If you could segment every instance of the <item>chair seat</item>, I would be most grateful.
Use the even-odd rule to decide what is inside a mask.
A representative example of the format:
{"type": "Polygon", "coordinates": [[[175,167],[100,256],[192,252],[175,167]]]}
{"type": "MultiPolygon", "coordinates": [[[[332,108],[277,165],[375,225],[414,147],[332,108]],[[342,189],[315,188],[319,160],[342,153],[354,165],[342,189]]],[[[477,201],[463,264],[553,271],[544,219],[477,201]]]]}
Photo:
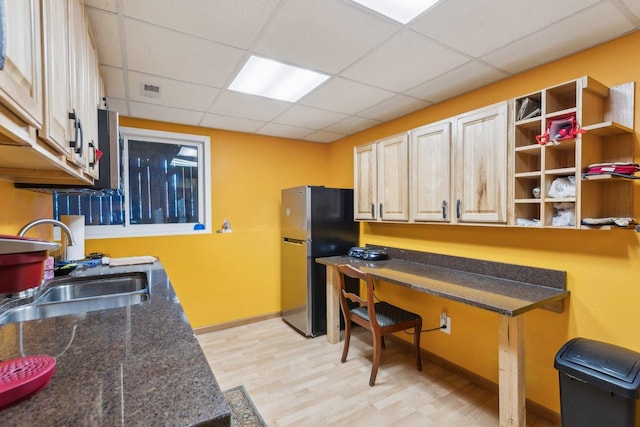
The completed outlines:
{"type": "MultiPolygon", "coordinates": [[[[376,320],[382,328],[414,320],[420,319],[420,315],[403,309],[383,301],[375,303],[376,320]]],[[[351,309],[350,312],[357,316],[369,321],[369,314],[366,306],[351,309]]]]}

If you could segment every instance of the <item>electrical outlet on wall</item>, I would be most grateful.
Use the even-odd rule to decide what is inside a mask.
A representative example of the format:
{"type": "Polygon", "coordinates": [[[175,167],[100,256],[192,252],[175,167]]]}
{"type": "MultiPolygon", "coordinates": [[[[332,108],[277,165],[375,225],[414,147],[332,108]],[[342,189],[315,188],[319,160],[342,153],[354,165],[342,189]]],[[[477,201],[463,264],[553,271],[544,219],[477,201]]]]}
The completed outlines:
{"type": "Polygon", "coordinates": [[[440,317],[440,325],[442,326],[444,325],[445,327],[440,329],[440,331],[450,335],[451,331],[451,318],[447,315],[446,311],[442,311],[440,317]]]}

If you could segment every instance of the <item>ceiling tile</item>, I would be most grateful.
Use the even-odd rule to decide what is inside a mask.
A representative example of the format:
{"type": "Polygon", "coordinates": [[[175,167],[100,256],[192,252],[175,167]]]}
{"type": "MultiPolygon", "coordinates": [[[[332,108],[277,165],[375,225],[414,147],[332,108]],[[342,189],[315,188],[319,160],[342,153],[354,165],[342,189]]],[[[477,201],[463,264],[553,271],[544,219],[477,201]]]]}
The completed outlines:
{"type": "Polygon", "coordinates": [[[299,105],[295,105],[290,108],[274,119],[274,122],[287,125],[299,126],[311,129],[322,129],[343,119],[349,116],[345,114],[324,110],[299,105]]]}
{"type": "Polygon", "coordinates": [[[471,61],[447,73],[429,81],[406,92],[410,95],[435,103],[448,99],[507,77],[508,74],[482,63],[475,61],[471,61]]]}
{"type": "Polygon", "coordinates": [[[124,80],[123,69],[106,66],[100,66],[100,73],[104,83],[106,94],[109,97],[125,99],[126,97],[126,90],[124,80]]]}
{"type": "Polygon", "coordinates": [[[107,101],[108,103],[109,109],[117,112],[123,116],[131,116],[131,113],[127,107],[127,103],[125,99],[119,99],[115,98],[107,97],[107,101]]]}
{"type": "Polygon", "coordinates": [[[111,107],[124,115],[247,132],[263,133],[326,143],[350,135],[504,78],[640,29],[640,2],[635,0],[540,0],[527,2],[508,0],[444,0],[405,26],[348,0],[189,0],[188,4],[171,0],[72,0],[83,2],[97,47],[102,77],[111,107]],[[295,104],[229,91],[227,87],[250,55],[265,56],[286,63],[332,74],[328,80],[295,104]],[[147,98],[140,95],[141,80],[161,87],[161,99],[147,98]]]}
{"type": "Polygon", "coordinates": [[[220,90],[215,88],[172,80],[140,73],[130,71],[128,74],[129,94],[131,100],[153,104],[160,104],[169,105],[176,108],[205,111],[210,106],[220,90]],[[142,95],[141,86],[144,84],[148,84],[160,87],[159,98],[146,97],[142,95]]]}
{"type": "Polygon", "coordinates": [[[227,90],[223,90],[208,112],[222,115],[243,118],[249,117],[255,120],[262,121],[269,121],[273,119],[292,105],[291,103],[266,98],[227,90]]]}
{"type": "Polygon", "coordinates": [[[136,21],[127,18],[126,23],[128,69],[135,71],[172,78],[179,80],[221,88],[227,83],[232,73],[237,69],[244,55],[244,51],[213,42],[136,21]]]}
{"type": "Polygon", "coordinates": [[[605,2],[588,9],[551,26],[543,32],[536,33],[509,46],[492,53],[482,59],[486,62],[513,73],[517,73],[541,64],[549,62],[619,36],[634,29],[633,25],[629,21],[618,9],[609,2],[605,2]],[[585,26],[585,22],[591,23],[585,26]],[[553,37],[548,36],[553,33],[553,37]]]}
{"type": "Polygon", "coordinates": [[[134,117],[152,120],[164,121],[171,123],[179,123],[191,125],[198,125],[203,115],[201,112],[186,110],[163,106],[148,104],[137,102],[130,102],[131,114],[134,117]]]}
{"type": "Polygon", "coordinates": [[[288,63],[309,68],[316,71],[335,74],[372,49],[402,27],[348,4],[341,0],[296,0],[287,1],[271,23],[255,47],[257,53],[288,63]]]}
{"type": "MultiPolygon", "coordinates": [[[[624,5],[633,13],[636,19],[640,20],[640,3],[636,0],[621,0],[624,5]]],[[[638,26],[638,23],[636,23],[636,26],[638,26]]]]}
{"type": "Polygon", "coordinates": [[[421,83],[435,77],[468,61],[469,58],[432,41],[412,31],[406,30],[391,39],[344,71],[341,75],[345,77],[364,82],[382,88],[400,92],[416,86],[421,83]]]}
{"type": "Polygon", "coordinates": [[[103,9],[116,14],[117,8],[117,0],[85,0],[85,6],[94,7],[94,8],[103,9]]]}
{"type": "Polygon", "coordinates": [[[354,114],[358,112],[393,96],[394,93],[353,81],[335,77],[302,99],[299,103],[305,105],[322,109],[348,114],[354,114]]]}
{"type": "Polygon", "coordinates": [[[123,67],[120,40],[120,34],[117,15],[100,10],[94,9],[87,9],[87,14],[94,38],[98,54],[100,64],[118,67],[123,67]]]}
{"type": "Polygon", "coordinates": [[[312,133],[312,130],[304,128],[284,125],[273,123],[268,123],[261,128],[255,133],[266,135],[287,138],[298,139],[302,139],[311,133],[312,133]]]}
{"type": "MultiPolygon", "coordinates": [[[[576,12],[601,0],[548,0],[526,1],[501,0],[481,1],[455,0],[444,0],[410,24],[411,28],[462,52],[475,57],[479,57],[504,46],[527,35],[538,31],[555,22],[570,16],[576,12]]],[[[545,31],[548,38],[552,39],[556,37],[545,31]]]]}
{"type": "Polygon", "coordinates": [[[206,127],[229,130],[248,133],[254,132],[264,125],[266,122],[241,118],[232,117],[208,113],[203,119],[199,125],[206,127]]]}
{"type": "Polygon", "coordinates": [[[315,142],[328,143],[333,142],[346,136],[345,134],[341,134],[332,132],[324,131],[316,131],[305,137],[302,139],[309,141],[315,142]]]}
{"type": "Polygon", "coordinates": [[[422,100],[403,95],[397,95],[393,97],[358,113],[358,115],[367,118],[383,121],[387,121],[426,107],[431,104],[422,100]]]}
{"type": "Polygon", "coordinates": [[[137,0],[124,2],[124,12],[126,16],[131,17],[185,33],[226,44],[232,46],[246,49],[252,44],[278,3],[278,0],[189,0],[187,7],[183,2],[172,0],[156,0],[152,2],[137,0]]]}
{"type": "Polygon", "coordinates": [[[369,128],[377,125],[382,123],[379,121],[355,116],[351,116],[339,122],[324,129],[324,131],[327,131],[349,135],[369,128]]]}

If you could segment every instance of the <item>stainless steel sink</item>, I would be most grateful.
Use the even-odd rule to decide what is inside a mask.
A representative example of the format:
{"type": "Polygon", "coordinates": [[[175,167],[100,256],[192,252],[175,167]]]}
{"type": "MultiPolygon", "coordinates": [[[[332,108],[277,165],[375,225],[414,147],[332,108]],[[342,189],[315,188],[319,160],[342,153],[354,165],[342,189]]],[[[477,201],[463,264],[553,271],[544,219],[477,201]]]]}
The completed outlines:
{"type": "Polygon", "coordinates": [[[135,292],[143,291],[147,289],[147,278],[145,273],[133,273],[94,277],[76,277],[59,279],[54,286],[47,288],[41,296],[37,298],[37,302],[59,302],[104,296],[110,296],[135,292]]]}
{"type": "Polygon", "coordinates": [[[126,273],[120,274],[86,277],[67,277],[57,280],[43,291],[33,302],[11,308],[0,314],[0,324],[42,319],[47,318],[129,306],[144,302],[149,298],[148,281],[145,273],[126,273]]]}

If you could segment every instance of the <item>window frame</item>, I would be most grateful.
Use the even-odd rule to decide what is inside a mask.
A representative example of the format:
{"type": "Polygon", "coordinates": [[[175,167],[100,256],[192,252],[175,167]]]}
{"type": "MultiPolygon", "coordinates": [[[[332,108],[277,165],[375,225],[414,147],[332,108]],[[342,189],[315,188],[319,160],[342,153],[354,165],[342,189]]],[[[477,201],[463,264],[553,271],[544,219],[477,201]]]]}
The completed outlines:
{"type": "Polygon", "coordinates": [[[211,175],[210,136],[127,127],[120,127],[120,133],[124,143],[122,158],[123,177],[125,220],[124,225],[86,225],[85,230],[85,239],[95,239],[162,236],[171,235],[189,235],[208,234],[212,233],[211,208],[211,175]],[[195,223],[147,224],[130,224],[129,168],[128,164],[129,156],[128,146],[129,140],[188,145],[196,146],[198,150],[198,195],[199,199],[198,214],[204,229],[194,229],[195,223]]]}

